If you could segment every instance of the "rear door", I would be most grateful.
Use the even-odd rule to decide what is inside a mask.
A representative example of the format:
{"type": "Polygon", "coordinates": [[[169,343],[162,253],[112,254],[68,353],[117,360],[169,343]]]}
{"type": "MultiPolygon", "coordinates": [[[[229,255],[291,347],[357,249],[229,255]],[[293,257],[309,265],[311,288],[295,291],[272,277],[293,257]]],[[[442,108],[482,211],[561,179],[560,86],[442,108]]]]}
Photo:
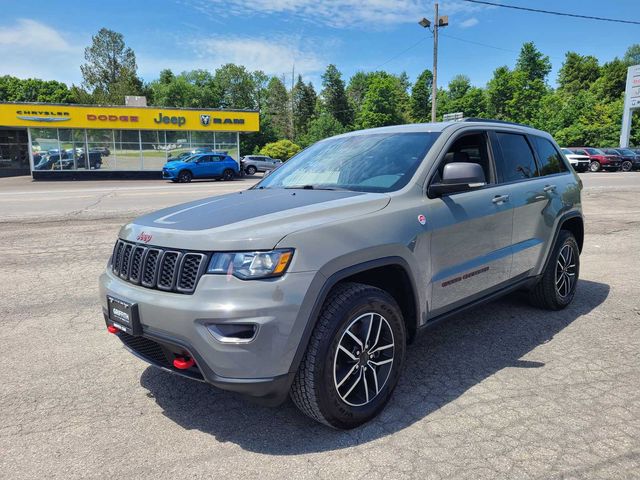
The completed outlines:
{"type": "Polygon", "coordinates": [[[511,265],[511,249],[513,214],[509,186],[498,184],[492,147],[486,131],[473,131],[454,138],[439,161],[436,173],[429,181],[440,179],[445,164],[458,161],[479,163],[483,167],[487,185],[467,191],[444,195],[429,202],[427,221],[431,228],[431,242],[429,256],[432,274],[431,291],[431,316],[436,316],[481,297],[496,289],[508,279],[511,265]]]}
{"type": "Polygon", "coordinates": [[[203,155],[198,158],[198,162],[195,166],[194,171],[194,177],[201,178],[209,178],[214,176],[212,162],[212,155],[203,155]]]}
{"type": "Polygon", "coordinates": [[[561,202],[560,193],[564,187],[561,175],[569,173],[569,168],[565,163],[560,153],[548,139],[541,137],[514,132],[495,132],[495,138],[500,152],[499,173],[503,182],[511,185],[512,191],[511,195],[514,211],[513,244],[513,262],[510,277],[515,278],[528,276],[534,273],[535,268],[546,250],[547,242],[552,238],[557,212],[557,203],[561,202]]]}

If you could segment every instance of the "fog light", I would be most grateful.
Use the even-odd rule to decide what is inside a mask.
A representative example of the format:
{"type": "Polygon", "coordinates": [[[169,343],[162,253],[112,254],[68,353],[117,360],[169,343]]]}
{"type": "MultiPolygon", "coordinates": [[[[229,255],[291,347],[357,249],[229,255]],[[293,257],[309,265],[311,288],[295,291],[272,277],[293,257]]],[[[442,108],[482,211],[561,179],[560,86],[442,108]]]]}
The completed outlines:
{"type": "Polygon", "coordinates": [[[217,341],[224,343],[247,343],[253,340],[257,331],[257,324],[209,324],[207,327],[209,331],[217,341]]]}

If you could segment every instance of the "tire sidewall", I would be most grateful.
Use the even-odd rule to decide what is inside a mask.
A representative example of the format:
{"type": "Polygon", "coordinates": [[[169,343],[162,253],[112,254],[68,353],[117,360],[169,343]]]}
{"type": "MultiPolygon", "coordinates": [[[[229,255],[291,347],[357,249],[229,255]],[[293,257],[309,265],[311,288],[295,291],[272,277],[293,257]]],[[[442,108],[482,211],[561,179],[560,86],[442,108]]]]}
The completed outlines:
{"type": "Polygon", "coordinates": [[[347,429],[361,425],[377,415],[383,409],[392,393],[401,373],[406,349],[406,333],[404,323],[399,313],[399,309],[393,298],[382,292],[368,293],[368,298],[356,297],[337,312],[338,321],[333,322],[330,330],[327,334],[319,352],[321,360],[321,367],[315,372],[316,376],[315,380],[318,387],[318,399],[319,407],[326,419],[334,426],[347,429]],[[388,321],[393,333],[395,345],[393,366],[386,383],[379,393],[369,404],[357,407],[350,406],[341,399],[334,385],[333,371],[335,354],[340,340],[347,327],[359,316],[370,311],[381,314],[388,321]]]}
{"type": "Polygon", "coordinates": [[[254,175],[256,172],[257,171],[255,167],[251,166],[249,166],[248,168],[247,166],[246,173],[249,175],[254,175]]]}
{"type": "Polygon", "coordinates": [[[577,289],[577,285],[579,280],[580,262],[579,256],[580,254],[578,245],[573,235],[567,231],[563,230],[554,250],[553,263],[551,266],[549,274],[554,287],[555,297],[555,301],[560,308],[563,308],[571,303],[575,295],[577,289]],[[560,296],[556,287],[555,272],[560,252],[565,245],[570,245],[573,251],[576,266],[575,277],[575,281],[569,295],[565,297],[560,296]]]}

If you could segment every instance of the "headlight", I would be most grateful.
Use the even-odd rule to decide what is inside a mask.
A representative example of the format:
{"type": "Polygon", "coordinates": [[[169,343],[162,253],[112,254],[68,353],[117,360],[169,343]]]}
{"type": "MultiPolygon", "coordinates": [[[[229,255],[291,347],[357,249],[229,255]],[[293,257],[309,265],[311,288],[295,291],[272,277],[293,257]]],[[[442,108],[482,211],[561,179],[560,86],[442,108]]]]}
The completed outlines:
{"type": "Polygon", "coordinates": [[[210,260],[207,270],[207,274],[224,274],[233,275],[243,280],[275,277],[283,275],[286,271],[293,255],[293,249],[280,249],[266,252],[229,252],[215,253],[210,260]]]}

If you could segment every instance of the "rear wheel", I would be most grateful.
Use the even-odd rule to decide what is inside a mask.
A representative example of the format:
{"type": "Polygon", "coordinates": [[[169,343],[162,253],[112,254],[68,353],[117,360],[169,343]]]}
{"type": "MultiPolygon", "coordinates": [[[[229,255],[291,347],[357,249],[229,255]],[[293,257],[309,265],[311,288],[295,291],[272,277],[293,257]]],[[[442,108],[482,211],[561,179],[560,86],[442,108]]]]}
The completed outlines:
{"type": "Polygon", "coordinates": [[[370,286],[357,283],[344,283],[336,286],[324,304],[304,357],[292,385],[290,395],[297,407],[308,416],[329,426],[340,429],[349,429],[359,426],[376,416],[386,405],[397,383],[404,361],[406,342],[406,332],[401,312],[394,299],[386,291],[370,286]]]}
{"type": "Polygon", "coordinates": [[[597,172],[601,170],[601,165],[597,160],[596,162],[595,160],[591,162],[589,168],[591,172],[597,172]]]}
{"type": "Polygon", "coordinates": [[[234,171],[230,169],[226,169],[223,173],[222,180],[227,181],[232,180],[234,175],[234,171]]]}
{"type": "Polygon", "coordinates": [[[561,310],[570,304],[574,297],[579,276],[580,259],[578,245],[572,233],[567,230],[561,230],[542,277],[532,291],[531,296],[532,303],[538,307],[553,310],[561,310]]]}
{"type": "Polygon", "coordinates": [[[191,172],[187,171],[183,171],[179,173],[178,177],[178,181],[181,183],[187,183],[191,182],[192,178],[192,176],[191,172]]]}
{"type": "Polygon", "coordinates": [[[248,175],[253,175],[255,174],[257,170],[255,166],[252,165],[248,167],[247,166],[246,170],[245,170],[248,175]]]}
{"type": "Polygon", "coordinates": [[[628,160],[624,161],[623,161],[621,165],[621,170],[625,172],[631,171],[633,166],[632,162],[628,160]]]}

